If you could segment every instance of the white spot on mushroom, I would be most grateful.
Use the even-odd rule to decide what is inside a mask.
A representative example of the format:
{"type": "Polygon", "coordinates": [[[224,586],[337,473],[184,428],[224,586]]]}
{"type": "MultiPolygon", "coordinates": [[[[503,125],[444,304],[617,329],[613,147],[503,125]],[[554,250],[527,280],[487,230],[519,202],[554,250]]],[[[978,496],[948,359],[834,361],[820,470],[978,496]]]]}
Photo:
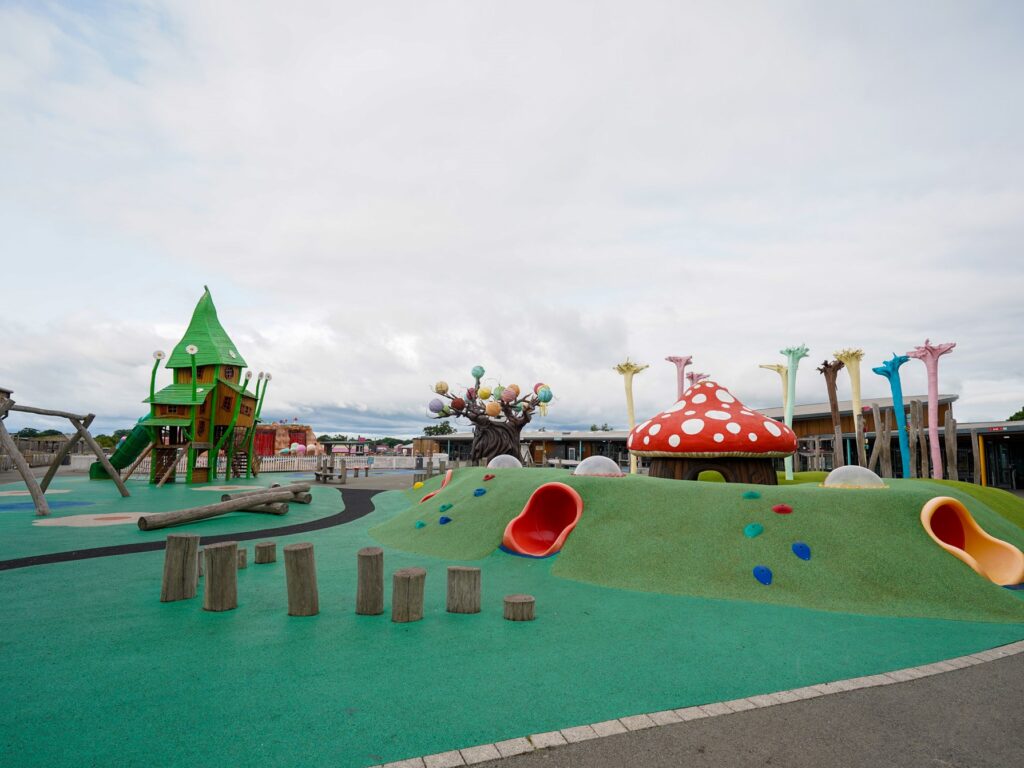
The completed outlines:
{"type": "Polygon", "coordinates": [[[681,425],[681,429],[685,434],[692,435],[698,434],[704,427],[704,420],[697,418],[684,420],[681,425]]]}
{"type": "Polygon", "coordinates": [[[676,412],[686,407],[686,400],[681,398],[678,402],[668,409],[667,413],[671,413],[676,412]]]}
{"type": "Polygon", "coordinates": [[[631,433],[627,441],[627,447],[632,447],[634,439],[633,433],[632,435],[631,433]]]}
{"type": "Polygon", "coordinates": [[[644,445],[648,445],[650,442],[650,438],[649,436],[645,436],[643,440],[644,445]]]}
{"type": "Polygon", "coordinates": [[[724,408],[729,409],[731,408],[731,404],[727,403],[723,403],[722,406],[724,408]]]}
{"type": "Polygon", "coordinates": [[[733,434],[739,434],[741,428],[738,423],[731,422],[726,425],[726,429],[733,434]]]}
{"type": "Polygon", "coordinates": [[[754,433],[750,433],[749,432],[748,437],[751,442],[756,442],[758,438],[756,434],[754,433]]]}
{"type": "Polygon", "coordinates": [[[754,413],[746,409],[742,409],[741,412],[743,415],[752,416],[754,415],[754,413]]]}
{"type": "Polygon", "coordinates": [[[647,420],[641,424],[636,428],[638,432],[642,431],[649,425],[651,420],[647,420]]]}
{"type": "Polygon", "coordinates": [[[696,414],[696,410],[688,410],[684,412],[684,415],[690,416],[696,414]]]}
{"type": "Polygon", "coordinates": [[[697,395],[692,398],[692,402],[695,404],[699,404],[703,403],[707,400],[707,396],[703,393],[697,395]]]}
{"type": "Polygon", "coordinates": [[[723,389],[719,389],[715,394],[716,394],[717,399],[723,403],[731,403],[735,402],[735,399],[730,393],[723,389]]]}
{"type": "Polygon", "coordinates": [[[776,422],[770,420],[766,420],[763,425],[766,431],[770,433],[773,437],[779,437],[782,433],[779,427],[776,422]]]}
{"type": "Polygon", "coordinates": [[[712,419],[724,421],[728,421],[732,416],[728,412],[715,410],[709,410],[704,414],[708,417],[712,419]]]}
{"type": "Polygon", "coordinates": [[[655,424],[650,427],[649,432],[650,435],[653,436],[657,435],[661,429],[662,424],[655,424]]]}
{"type": "Polygon", "coordinates": [[[680,444],[681,440],[680,436],[676,434],[671,434],[668,439],[668,443],[671,447],[675,448],[680,444]]]}
{"type": "Polygon", "coordinates": [[[713,437],[713,438],[716,443],[720,443],[724,441],[724,435],[720,433],[716,433],[713,437]]]}

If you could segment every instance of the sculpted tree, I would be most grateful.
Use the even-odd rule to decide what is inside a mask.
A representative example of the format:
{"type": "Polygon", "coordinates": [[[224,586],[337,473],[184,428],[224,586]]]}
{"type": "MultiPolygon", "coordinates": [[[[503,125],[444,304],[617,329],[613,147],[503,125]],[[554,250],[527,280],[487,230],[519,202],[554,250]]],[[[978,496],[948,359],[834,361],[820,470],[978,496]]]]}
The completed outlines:
{"type": "Polygon", "coordinates": [[[429,402],[428,409],[439,419],[451,417],[464,417],[474,425],[471,458],[474,462],[487,462],[499,455],[510,455],[520,459],[519,447],[521,431],[531,420],[535,411],[539,409],[543,415],[553,396],[550,387],[541,383],[536,384],[531,393],[523,395],[518,385],[486,387],[480,384],[486,370],[481,366],[475,366],[471,372],[475,382],[463,395],[452,394],[446,381],[438,381],[433,388],[439,397],[429,402]]]}

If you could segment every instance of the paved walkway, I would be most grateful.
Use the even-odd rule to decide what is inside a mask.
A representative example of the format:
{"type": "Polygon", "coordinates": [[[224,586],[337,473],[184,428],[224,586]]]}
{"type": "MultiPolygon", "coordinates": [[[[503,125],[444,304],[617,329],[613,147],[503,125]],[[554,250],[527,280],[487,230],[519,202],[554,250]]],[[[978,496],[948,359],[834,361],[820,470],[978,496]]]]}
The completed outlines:
{"type": "Polygon", "coordinates": [[[681,768],[743,768],[754,766],[877,768],[883,766],[918,767],[959,766],[974,768],[1024,766],[1024,653],[906,682],[844,692],[786,704],[657,727],[561,746],[479,765],[500,768],[681,768]]]}

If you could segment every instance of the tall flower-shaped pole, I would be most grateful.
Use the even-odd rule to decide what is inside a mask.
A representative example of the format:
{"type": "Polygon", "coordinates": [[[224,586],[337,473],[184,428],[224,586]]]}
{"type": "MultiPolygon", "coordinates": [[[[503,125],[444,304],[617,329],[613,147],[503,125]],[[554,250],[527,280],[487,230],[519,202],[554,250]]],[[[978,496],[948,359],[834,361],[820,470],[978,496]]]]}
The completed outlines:
{"type": "Polygon", "coordinates": [[[709,378],[708,374],[697,372],[691,372],[686,374],[686,378],[691,386],[693,386],[700,382],[709,378]]]}
{"type": "Polygon", "coordinates": [[[166,356],[164,352],[160,350],[158,350],[153,353],[154,363],[151,373],[150,392],[150,402],[153,402],[155,395],[155,381],[160,363],[166,356]]]}
{"type": "Polygon", "coordinates": [[[934,479],[941,479],[943,475],[942,462],[942,453],[939,442],[938,421],[938,376],[937,369],[939,357],[949,353],[956,346],[955,342],[933,345],[926,339],[925,344],[908,352],[907,356],[922,360],[926,365],[928,381],[928,424],[932,466],[932,475],[934,479]]]}
{"type": "Polygon", "coordinates": [[[686,384],[685,369],[691,362],[692,356],[668,356],[665,360],[675,364],[677,371],[677,400],[681,400],[687,387],[686,384]]]}
{"type": "Polygon", "coordinates": [[[894,410],[897,426],[902,466],[902,478],[910,478],[910,453],[909,444],[899,368],[909,360],[908,356],[894,354],[892,358],[884,362],[881,366],[872,368],[873,372],[886,378],[890,384],[894,410]]]}
{"type": "MultiPolygon", "coordinates": [[[[631,362],[628,357],[626,361],[615,366],[615,370],[623,376],[625,389],[628,420],[630,432],[635,426],[635,416],[632,385],[634,375],[649,367],[646,364],[642,365],[631,362]]],[[[630,474],[636,474],[638,470],[637,457],[631,453],[630,456],[630,474]]]]}
{"type": "Polygon", "coordinates": [[[839,370],[844,367],[844,362],[837,360],[830,361],[826,360],[817,369],[825,378],[830,407],[831,417],[834,432],[833,459],[834,468],[843,466],[842,433],[840,415],[838,405],[836,381],[839,370]]]}
{"type": "Polygon", "coordinates": [[[777,364],[763,364],[759,365],[760,368],[774,371],[780,376],[782,388],[782,399],[783,409],[785,409],[788,398],[788,369],[786,365],[777,364]]]}
{"type": "Polygon", "coordinates": [[[852,410],[856,431],[857,453],[858,465],[867,467],[867,458],[864,440],[863,416],[861,396],[860,364],[864,356],[864,349],[857,348],[855,349],[845,349],[835,352],[834,356],[845,365],[849,375],[851,384],[851,392],[852,410]]]}
{"type": "MultiPolygon", "coordinates": [[[[809,351],[806,345],[801,345],[780,350],[780,354],[786,356],[788,369],[787,386],[787,395],[784,407],[784,420],[787,427],[792,428],[793,416],[795,401],[795,384],[799,362],[802,358],[807,357],[809,351]]],[[[793,456],[788,456],[784,459],[786,480],[793,480],[793,456]]]]}

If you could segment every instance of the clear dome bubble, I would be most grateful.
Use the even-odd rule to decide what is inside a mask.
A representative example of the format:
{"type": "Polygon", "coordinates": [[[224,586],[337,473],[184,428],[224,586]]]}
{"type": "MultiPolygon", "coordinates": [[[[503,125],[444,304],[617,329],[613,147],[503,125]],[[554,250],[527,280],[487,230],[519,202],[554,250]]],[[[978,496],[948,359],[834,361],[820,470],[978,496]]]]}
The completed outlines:
{"type": "Polygon", "coordinates": [[[823,486],[833,488],[883,488],[887,487],[880,476],[867,468],[855,465],[849,465],[833,469],[825,479],[823,486]]]}
{"type": "Polygon", "coordinates": [[[582,476],[622,477],[623,474],[617,463],[609,457],[601,455],[593,455],[580,462],[574,470],[573,475],[582,476]]]}
{"type": "Polygon", "coordinates": [[[509,455],[500,455],[495,457],[487,464],[487,468],[522,468],[523,466],[522,462],[513,456],[509,455]]]}

